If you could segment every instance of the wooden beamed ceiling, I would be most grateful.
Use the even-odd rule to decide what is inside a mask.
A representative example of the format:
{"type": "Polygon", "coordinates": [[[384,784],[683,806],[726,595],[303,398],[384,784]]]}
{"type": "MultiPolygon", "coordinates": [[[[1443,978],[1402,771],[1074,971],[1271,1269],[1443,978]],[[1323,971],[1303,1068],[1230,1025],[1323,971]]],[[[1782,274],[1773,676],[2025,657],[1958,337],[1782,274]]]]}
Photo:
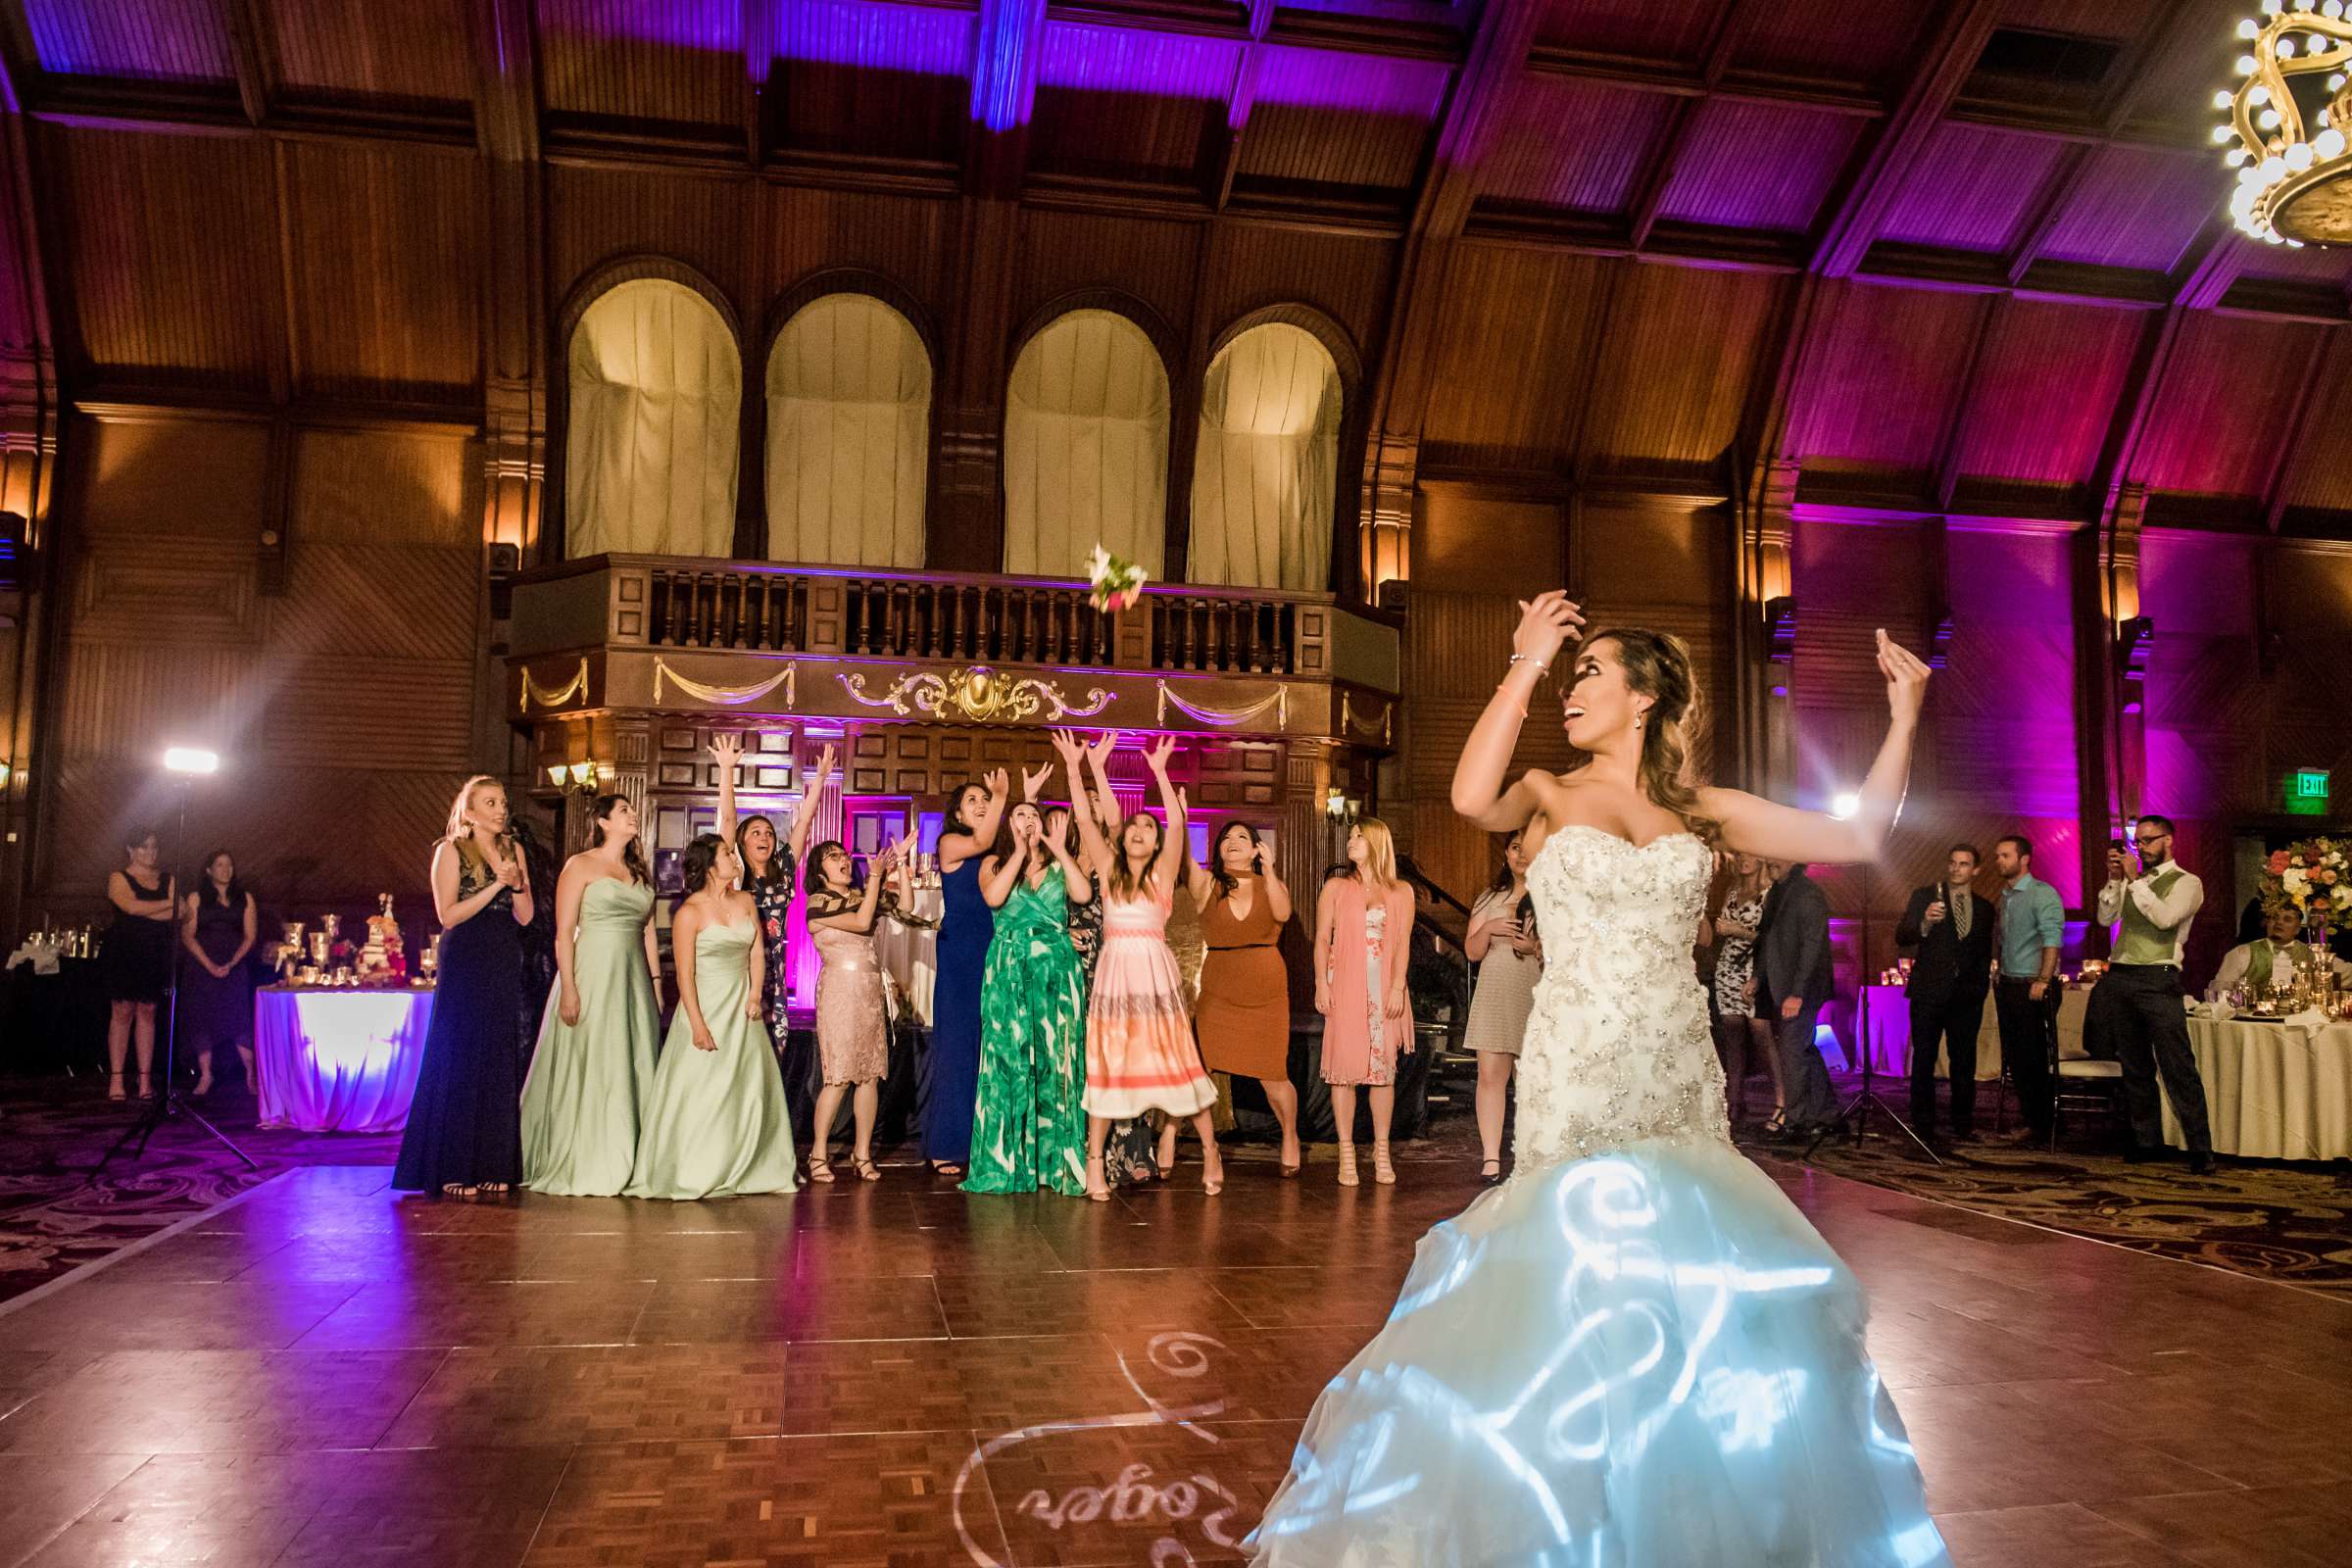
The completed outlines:
{"type": "Polygon", "coordinates": [[[2202,0],[0,0],[0,58],[26,200],[11,220],[46,287],[14,290],[9,348],[53,359],[69,401],[171,401],[523,428],[543,419],[562,311],[585,276],[621,256],[654,251],[695,266],[728,297],[754,356],[777,299],[829,268],[884,273],[923,313],[948,366],[942,432],[979,430],[994,416],[986,368],[1053,299],[1112,287],[1143,301],[1197,362],[1234,318],[1294,299],[1325,310],[1362,353],[1371,472],[1561,497],[1598,488],[1732,497],[1766,464],[1797,465],[1813,498],[1924,510],[2095,518],[2121,485],[2147,489],[2151,521],[2352,535],[2352,482],[2326,454],[2335,411],[2352,408],[2352,352],[2338,352],[2352,255],[2244,244],[2220,218],[2230,177],[2208,136],[2243,5],[2202,0]]]}

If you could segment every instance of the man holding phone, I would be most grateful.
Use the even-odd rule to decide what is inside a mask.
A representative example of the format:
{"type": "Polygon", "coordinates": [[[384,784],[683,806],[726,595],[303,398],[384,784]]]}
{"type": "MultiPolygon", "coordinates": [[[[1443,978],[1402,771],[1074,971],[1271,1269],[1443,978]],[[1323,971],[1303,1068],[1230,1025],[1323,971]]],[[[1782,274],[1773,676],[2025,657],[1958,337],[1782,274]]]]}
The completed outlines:
{"type": "Polygon", "coordinates": [[[2098,894],[2097,912],[2102,923],[2119,924],[2108,969],[2092,992],[2085,1017],[2086,1036],[2111,1044],[2122,1066],[2124,1095],[2132,1125],[2133,1161],[2154,1158],[2163,1147],[2158,1076],[2184,1132],[2191,1174],[2207,1174],[2214,1168],[2206,1101],[2186,1028],[2181,966],[2186,936],[2204,900],[2201,880],[2173,860],[2174,822],[2158,814],[2139,817],[2134,833],[2139,874],[2132,876],[2120,847],[2108,853],[2108,881],[2098,894]]]}
{"type": "Polygon", "coordinates": [[[1914,891],[1896,931],[1897,945],[1918,950],[1906,986],[1910,1017],[1911,1114],[1916,1133],[1932,1142],[1936,1122],[1935,1072],[1939,1044],[1949,1063],[1951,1135],[1956,1142],[1974,1140],[1977,1044],[1990,983],[1996,922],[1991,907],[1976,896],[1973,885],[1981,862],[1976,847],[1962,842],[1949,848],[1943,880],[1914,891]]]}

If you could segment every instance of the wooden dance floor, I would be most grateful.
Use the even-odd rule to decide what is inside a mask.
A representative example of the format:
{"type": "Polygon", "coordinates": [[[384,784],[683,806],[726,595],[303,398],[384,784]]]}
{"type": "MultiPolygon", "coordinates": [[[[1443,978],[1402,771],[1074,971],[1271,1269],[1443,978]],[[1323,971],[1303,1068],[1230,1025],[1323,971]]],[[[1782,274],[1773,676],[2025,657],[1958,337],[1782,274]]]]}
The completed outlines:
{"type": "MultiPolygon", "coordinates": [[[[29,1296],[0,1320],[0,1562],[45,1565],[1129,1565],[1227,1561],[1277,1481],[1314,1393],[1385,1317],[1420,1232],[1477,1195],[1469,1166],[1406,1163],[1400,1188],[1337,1190],[1327,1151],[1301,1183],[1236,1159],[1225,1196],[1205,1200],[1190,1163],[1174,1188],[1116,1202],[967,1199],[904,1170],[783,1199],[696,1205],[535,1199],[458,1205],[393,1197],[380,1166],[295,1171],[120,1260],[29,1296]]],[[[1936,1510],[1962,1567],[2338,1564],[2352,1536],[2352,1310],[2335,1301],[1788,1170],[1778,1173],[1873,1293],[1873,1348],[1916,1439],[1936,1510]]]]}

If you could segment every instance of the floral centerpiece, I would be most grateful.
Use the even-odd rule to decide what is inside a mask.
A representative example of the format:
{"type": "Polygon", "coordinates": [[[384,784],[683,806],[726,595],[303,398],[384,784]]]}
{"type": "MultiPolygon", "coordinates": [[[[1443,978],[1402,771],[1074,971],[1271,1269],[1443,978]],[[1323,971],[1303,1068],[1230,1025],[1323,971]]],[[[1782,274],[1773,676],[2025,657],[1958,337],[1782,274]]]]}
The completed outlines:
{"type": "Polygon", "coordinates": [[[2295,911],[2305,928],[2326,935],[2341,932],[2352,925],[2352,842],[2322,837],[2295,843],[2270,856],[2259,896],[2266,912],[2287,907],[2295,911]]]}
{"type": "Polygon", "coordinates": [[[1141,566],[1112,555],[1099,542],[1089,557],[1087,564],[1090,587],[1090,602],[1098,611],[1122,612],[1131,608],[1139,601],[1149,576],[1141,566]]]}

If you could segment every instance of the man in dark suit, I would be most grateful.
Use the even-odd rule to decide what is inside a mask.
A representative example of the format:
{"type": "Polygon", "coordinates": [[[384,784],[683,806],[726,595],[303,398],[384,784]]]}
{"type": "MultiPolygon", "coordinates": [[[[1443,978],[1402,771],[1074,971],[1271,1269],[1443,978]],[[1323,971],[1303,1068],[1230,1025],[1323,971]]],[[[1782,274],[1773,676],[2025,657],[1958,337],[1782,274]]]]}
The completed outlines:
{"type": "Polygon", "coordinates": [[[1939,1043],[1949,1059],[1951,1137],[1960,1142],[1974,1140],[1977,1044],[1990,983],[1996,918],[1993,906],[1977,896],[1972,886],[1982,860],[1974,845],[1956,844],[1949,849],[1943,881],[1915,890],[1895,932],[1898,946],[1918,950],[1906,988],[1910,1018],[1911,1115],[1920,1137],[1932,1140],[1936,1122],[1935,1069],[1939,1043]]]}
{"type": "Polygon", "coordinates": [[[1834,1118],[1837,1109],[1834,1091],[1814,1039],[1819,1009],[1833,992],[1827,899],[1802,863],[1771,862],[1774,879],[1760,917],[1753,964],[1762,1017],[1772,1020],[1786,1096],[1784,1137],[1806,1141],[1834,1118]]]}

